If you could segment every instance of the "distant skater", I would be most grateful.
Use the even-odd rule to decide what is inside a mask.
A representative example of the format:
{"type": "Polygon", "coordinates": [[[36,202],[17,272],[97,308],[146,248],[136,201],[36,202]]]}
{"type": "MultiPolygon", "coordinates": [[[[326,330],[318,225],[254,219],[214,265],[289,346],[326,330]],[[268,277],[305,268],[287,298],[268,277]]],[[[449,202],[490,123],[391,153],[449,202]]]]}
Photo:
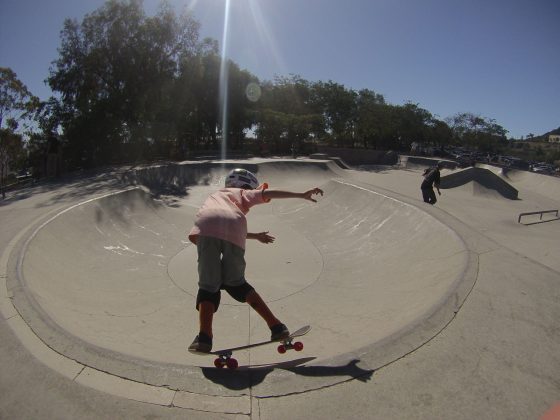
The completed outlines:
{"type": "Polygon", "coordinates": [[[319,194],[323,195],[323,191],[317,187],[301,193],[287,191],[269,190],[267,184],[260,185],[255,175],[244,169],[234,169],[227,176],[224,188],[210,195],[197,212],[194,225],[189,234],[189,240],[197,245],[198,261],[199,288],[196,301],[196,308],[199,312],[199,333],[189,347],[189,351],[208,353],[212,350],[213,336],[212,329],[213,315],[219,308],[222,288],[238,302],[246,302],[264,319],[271,331],[271,340],[279,341],[289,336],[289,330],[271,311],[264,301],[251,285],[245,280],[245,239],[254,239],[265,244],[274,242],[274,237],[267,232],[248,233],[246,215],[252,206],[267,203],[272,199],[289,198],[298,198],[316,202],[313,196],[319,194]]]}
{"type": "Polygon", "coordinates": [[[440,188],[440,170],[442,167],[442,163],[438,162],[435,168],[430,169],[426,169],[423,174],[424,179],[421,185],[421,189],[424,202],[434,205],[437,201],[435,193],[433,189],[434,185],[437,190],[439,195],[441,195],[440,188]]]}

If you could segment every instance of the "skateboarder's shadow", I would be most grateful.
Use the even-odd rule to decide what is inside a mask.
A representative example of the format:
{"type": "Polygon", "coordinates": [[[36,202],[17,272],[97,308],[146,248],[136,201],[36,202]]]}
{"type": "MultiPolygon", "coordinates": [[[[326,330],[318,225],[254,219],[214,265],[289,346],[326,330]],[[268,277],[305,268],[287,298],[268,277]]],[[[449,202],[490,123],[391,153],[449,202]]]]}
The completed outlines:
{"type": "MultiPolygon", "coordinates": [[[[308,357],[289,361],[266,365],[240,366],[236,371],[230,371],[226,369],[206,368],[202,368],[202,372],[206,378],[229,389],[236,390],[244,389],[255,386],[263,382],[266,377],[274,371],[279,369],[289,371],[297,375],[320,378],[335,377],[345,377],[342,381],[352,379],[356,379],[365,382],[369,381],[373,374],[374,370],[370,369],[364,369],[358,366],[359,360],[355,359],[350,361],[345,365],[339,366],[308,366],[302,365],[316,359],[313,357],[308,357]]],[[[340,382],[340,380],[336,380],[335,383],[340,382]]]]}

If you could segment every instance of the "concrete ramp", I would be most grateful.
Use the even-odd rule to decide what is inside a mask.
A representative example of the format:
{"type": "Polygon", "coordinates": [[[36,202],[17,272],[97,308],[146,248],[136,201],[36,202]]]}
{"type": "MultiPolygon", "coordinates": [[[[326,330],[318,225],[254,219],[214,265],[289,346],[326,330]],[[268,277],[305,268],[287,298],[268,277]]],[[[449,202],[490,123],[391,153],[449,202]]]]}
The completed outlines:
{"type": "Polygon", "coordinates": [[[546,197],[560,197],[560,177],[557,177],[549,175],[545,175],[526,171],[504,168],[502,171],[502,177],[513,185],[536,192],[546,197]]]}
{"type": "Polygon", "coordinates": [[[403,155],[399,155],[399,166],[403,168],[412,169],[422,169],[426,168],[435,167],[439,162],[446,168],[450,169],[454,169],[459,165],[455,161],[442,158],[434,157],[413,156],[403,155]]]}
{"type": "MultiPolygon", "coordinates": [[[[456,232],[416,206],[348,179],[336,163],[319,161],[303,164],[298,162],[260,163],[249,161],[231,165],[253,168],[261,180],[275,187],[297,190],[319,186],[326,192],[315,204],[300,200],[278,200],[252,209],[248,216],[250,231],[268,231],[277,238],[272,246],[249,241],[247,252],[247,277],[269,304],[272,310],[293,330],[309,323],[314,329],[305,338],[305,352],[280,356],[270,347],[259,347],[236,355],[243,369],[269,368],[280,362],[311,366],[344,366],[359,360],[374,368],[403,356],[442,328],[453,315],[453,307],[434,319],[444,306],[463,301],[456,293],[469,267],[469,252],[456,232]]],[[[85,201],[58,213],[34,231],[23,250],[18,291],[15,301],[34,330],[50,347],[83,364],[133,380],[191,391],[207,385],[201,369],[212,368],[213,358],[190,354],[185,350],[198,330],[198,316],[194,306],[197,289],[196,248],[186,240],[198,207],[210,193],[221,187],[227,166],[207,163],[150,168],[128,175],[134,182],[147,184],[157,190],[156,196],[142,188],[133,188],[85,201]]],[[[246,304],[238,303],[225,294],[214,324],[215,349],[261,341],[270,336],[265,324],[246,304]]],[[[322,375],[311,382],[293,381],[283,387],[267,382],[262,391],[271,396],[325,385],[346,379],[348,372],[337,375],[322,375]]]]}
{"type": "Polygon", "coordinates": [[[522,195],[525,195],[527,191],[531,194],[536,193],[540,195],[540,196],[552,198],[560,197],[560,177],[535,173],[528,171],[510,168],[505,168],[484,164],[477,164],[477,167],[489,170],[517,189],[519,189],[522,195]]]}
{"type": "Polygon", "coordinates": [[[518,190],[512,186],[498,175],[487,169],[476,167],[471,167],[441,177],[441,188],[446,189],[462,187],[472,187],[473,195],[497,196],[497,194],[508,199],[513,200],[518,199],[518,190]]]}

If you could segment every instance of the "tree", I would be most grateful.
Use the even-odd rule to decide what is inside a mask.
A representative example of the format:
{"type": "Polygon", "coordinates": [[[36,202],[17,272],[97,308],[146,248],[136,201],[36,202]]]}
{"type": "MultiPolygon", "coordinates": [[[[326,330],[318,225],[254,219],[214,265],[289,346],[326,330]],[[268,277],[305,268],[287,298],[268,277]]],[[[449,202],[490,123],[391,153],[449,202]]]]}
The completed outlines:
{"type": "Polygon", "coordinates": [[[10,166],[14,166],[17,161],[21,159],[24,154],[24,143],[21,134],[16,133],[20,123],[29,120],[32,114],[37,108],[39,103],[39,99],[30,93],[28,89],[17,77],[16,73],[9,68],[0,67],[0,187],[3,197],[5,197],[5,186],[6,180],[10,166]]]}
{"type": "Polygon", "coordinates": [[[386,106],[384,97],[368,89],[365,89],[358,92],[356,102],[357,110],[356,125],[355,129],[356,139],[361,142],[364,148],[372,147],[378,149],[381,143],[383,126],[386,122],[383,118],[386,106]]]}
{"type": "Polygon", "coordinates": [[[272,151],[276,153],[289,153],[303,150],[307,141],[318,136],[323,130],[322,117],[312,101],[312,89],[309,83],[297,75],[292,75],[288,77],[276,77],[274,81],[262,84],[262,96],[255,113],[256,134],[260,142],[272,146],[272,151]]]}
{"type": "Polygon", "coordinates": [[[453,131],[456,139],[458,143],[466,145],[474,149],[486,152],[493,152],[497,150],[501,143],[505,142],[507,131],[494,120],[490,119],[471,113],[459,113],[447,119],[447,121],[453,131]]]}
{"type": "Polygon", "coordinates": [[[8,127],[13,130],[17,129],[20,122],[29,119],[32,113],[39,106],[39,99],[33,95],[28,89],[17,77],[16,73],[9,68],[0,67],[0,128],[8,127]]]}
{"type": "Polygon", "coordinates": [[[453,137],[453,132],[449,125],[443,121],[434,119],[430,127],[429,133],[429,137],[432,142],[436,146],[441,149],[444,146],[451,144],[453,137]]]}
{"type": "Polygon", "coordinates": [[[59,95],[63,131],[66,138],[66,145],[74,166],[88,166],[109,162],[114,158],[132,157],[136,158],[147,157],[157,151],[173,149],[178,136],[177,119],[183,117],[174,112],[176,85],[183,63],[196,57],[200,46],[198,40],[199,25],[188,12],[178,17],[167,3],[162,3],[156,17],[145,16],[140,0],[109,0],[100,8],[85,17],[80,25],[76,20],[66,19],[61,35],[60,57],[53,63],[48,81],[52,90],[59,95]]]}
{"type": "Polygon", "coordinates": [[[285,137],[288,117],[285,113],[279,112],[269,109],[264,109],[258,112],[256,135],[262,145],[270,145],[273,152],[280,152],[282,149],[282,141],[285,137]]]}
{"type": "Polygon", "coordinates": [[[403,106],[399,107],[397,112],[399,121],[398,126],[399,136],[398,143],[398,149],[410,150],[410,147],[413,142],[418,142],[423,144],[428,142],[428,127],[432,124],[433,118],[432,114],[428,111],[418,106],[418,104],[408,103],[403,106]]]}
{"type": "Polygon", "coordinates": [[[8,171],[12,165],[14,163],[23,158],[24,154],[24,150],[22,136],[9,129],[2,129],[0,131],[0,190],[4,199],[5,197],[5,192],[6,180],[8,175],[8,171]]]}
{"type": "Polygon", "coordinates": [[[315,107],[319,109],[324,119],[325,128],[334,142],[339,146],[347,146],[354,147],[354,126],[356,118],[356,102],[357,92],[346,89],[343,85],[330,81],[326,83],[320,81],[313,86],[313,102],[315,107]]]}
{"type": "Polygon", "coordinates": [[[174,92],[171,101],[177,127],[177,147],[178,157],[184,160],[189,150],[196,150],[205,146],[210,138],[215,143],[216,127],[218,119],[218,97],[219,69],[220,65],[217,40],[205,39],[200,45],[194,55],[181,59],[179,63],[179,72],[176,79],[174,92]]]}

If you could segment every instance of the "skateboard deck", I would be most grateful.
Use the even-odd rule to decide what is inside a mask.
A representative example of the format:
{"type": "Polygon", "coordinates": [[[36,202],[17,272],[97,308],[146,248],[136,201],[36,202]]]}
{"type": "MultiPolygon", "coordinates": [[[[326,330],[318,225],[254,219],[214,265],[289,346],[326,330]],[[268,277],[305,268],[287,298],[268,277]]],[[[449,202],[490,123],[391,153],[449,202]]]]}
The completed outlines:
{"type": "Polygon", "coordinates": [[[202,355],[210,355],[219,356],[214,360],[214,365],[218,368],[222,368],[226,366],[230,369],[235,369],[238,367],[238,363],[236,359],[232,357],[233,353],[237,351],[244,350],[273,343],[280,343],[277,349],[278,352],[283,354],[288,350],[293,349],[300,352],[303,348],[303,344],[299,341],[294,343],[293,339],[307,334],[312,327],[308,325],[297,330],[284,339],[275,341],[269,340],[245,345],[209,352],[211,353],[192,352],[193,354],[202,355]]]}

